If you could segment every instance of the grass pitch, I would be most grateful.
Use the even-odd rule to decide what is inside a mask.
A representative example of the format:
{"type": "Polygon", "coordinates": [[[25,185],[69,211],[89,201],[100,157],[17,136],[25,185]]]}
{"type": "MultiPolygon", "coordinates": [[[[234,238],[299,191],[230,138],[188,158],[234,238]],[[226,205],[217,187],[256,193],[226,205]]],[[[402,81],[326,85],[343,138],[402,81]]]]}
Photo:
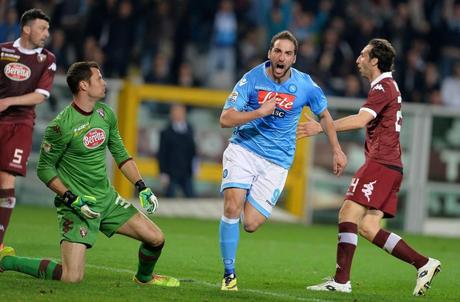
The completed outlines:
{"type": "MultiPolygon", "coordinates": [[[[343,301],[460,301],[459,281],[460,277],[460,240],[408,235],[404,236],[409,243],[424,254],[438,258],[442,263],[442,271],[435,279],[426,297],[411,297],[416,275],[411,266],[401,262],[360,238],[352,273],[353,294],[318,293],[305,290],[305,286],[320,282],[323,277],[333,274],[335,266],[336,236],[336,226],[316,226],[310,227],[269,222],[254,234],[241,233],[240,243],[237,258],[238,292],[221,292],[219,287],[222,275],[222,267],[219,253],[218,234],[218,221],[186,219],[159,218],[154,217],[155,221],[165,233],[166,244],[156,269],[157,273],[173,275],[181,279],[181,287],[176,289],[136,285],[131,280],[137,265],[137,250],[139,244],[135,241],[118,235],[109,240],[101,233],[94,247],[87,252],[87,264],[84,282],[77,284],[66,284],[54,281],[39,280],[14,272],[0,273],[0,302],[25,301],[201,301],[205,302],[226,301],[308,301],[312,302],[343,301]]],[[[60,259],[56,215],[54,209],[47,208],[19,206],[15,209],[5,242],[15,248],[17,253],[22,256],[60,259]]]]}

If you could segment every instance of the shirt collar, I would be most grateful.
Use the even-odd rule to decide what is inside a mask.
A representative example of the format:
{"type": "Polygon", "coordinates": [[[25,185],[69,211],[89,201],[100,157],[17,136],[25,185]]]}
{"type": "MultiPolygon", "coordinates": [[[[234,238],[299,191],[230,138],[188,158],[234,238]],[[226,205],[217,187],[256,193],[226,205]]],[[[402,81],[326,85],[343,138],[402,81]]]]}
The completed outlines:
{"type": "Polygon", "coordinates": [[[385,78],[392,78],[392,72],[385,72],[381,74],[375,79],[371,82],[371,87],[372,87],[379,82],[385,78]]]}
{"type": "Polygon", "coordinates": [[[14,41],[13,46],[14,47],[18,49],[21,53],[29,55],[34,54],[39,54],[42,52],[43,48],[28,49],[24,48],[20,45],[20,38],[18,38],[18,39],[14,41]]]}

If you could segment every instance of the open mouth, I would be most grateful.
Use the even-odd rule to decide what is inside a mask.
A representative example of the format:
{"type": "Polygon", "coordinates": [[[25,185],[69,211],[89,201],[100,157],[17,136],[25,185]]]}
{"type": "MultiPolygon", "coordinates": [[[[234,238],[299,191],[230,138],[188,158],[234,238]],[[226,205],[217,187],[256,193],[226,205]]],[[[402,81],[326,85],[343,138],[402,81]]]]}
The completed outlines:
{"type": "Polygon", "coordinates": [[[284,71],[285,67],[285,65],[283,64],[279,64],[279,63],[275,65],[275,71],[278,73],[282,73],[284,71]]]}

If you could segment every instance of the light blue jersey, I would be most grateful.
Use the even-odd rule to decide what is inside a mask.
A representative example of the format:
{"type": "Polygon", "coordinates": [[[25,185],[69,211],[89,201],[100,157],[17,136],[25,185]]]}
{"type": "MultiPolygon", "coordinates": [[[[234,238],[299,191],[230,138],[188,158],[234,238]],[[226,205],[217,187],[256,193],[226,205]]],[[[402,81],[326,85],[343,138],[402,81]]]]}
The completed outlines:
{"type": "Polygon", "coordinates": [[[265,117],[256,119],[234,128],[230,142],[240,145],[262,157],[288,170],[293,161],[296,144],[296,130],[303,107],[308,106],[314,114],[319,115],[327,108],[327,100],[321,88],[312,80],[310,76],[291,67],[291,75],[288,80],[280,84],[272,80],[266,71],[266,67],[270,66],[270,61],[266,61],[245,74],[241,80],[237,83],[224,105],[224,109],[233,108],[238,111],[245,112],[256,110],[267,100],[276,95],[276,108],[273,114],[265,117]]]}

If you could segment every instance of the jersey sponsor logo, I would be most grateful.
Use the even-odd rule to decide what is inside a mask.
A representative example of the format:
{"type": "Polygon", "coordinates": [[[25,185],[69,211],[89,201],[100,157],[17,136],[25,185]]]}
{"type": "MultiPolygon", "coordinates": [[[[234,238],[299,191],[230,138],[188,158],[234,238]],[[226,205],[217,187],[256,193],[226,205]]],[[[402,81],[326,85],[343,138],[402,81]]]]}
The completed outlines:
{"type": "Polygon", "coordinates": [[[369,202],[370,202],[370,198],[372,194],[374,189],[374,184],[377,182],[375,181],[371,182],[367,183],[369,184],[364,184],[363,187],[362,191],[369,202]]]}
{"type": "Polygon", "coordinates": [[[243,86],[248,82],[246,78],[242,78],[239,82],[238,84],[240,87],[243,86]]]}
{"type": "Polygon", "coordinates": [[[293,105],[295,100],[295,96],[290,94],[274,92],[275,91],[266,91],[262,90],[258,92],[258,102],[260,105],[264,103],[268,100],[274,97],[276,102],[277,107],[278,107],[285,110],[292,110],[293,105]]]}
{"type": "Polygon", "coordinates": [[[377,84],[371,89],[376,90],[381,90],[382,92],[386,92],[385,91],[382,85],[381,84],[377,84]]]}
{"type": "Polygon", "coordinates": [[[4,72],[5,76],[14,81],[24,81],[30,78],[31,74],[31,71],[29,67],[23,64],[15,62],[7,64],[4,68],[4,72]]]}
{"type": "Polygon", "coordinates": [[[15,54],[9,53],[1,52],[0,56],[0,60],[4,61],[17,62],[20,58],[20,56],[15,54]]]}
{"type": "Polygon", "coordinates": [[[83,138],[83,142],[86,147],[86,148],[91,149],[97,148],[99,146],[103,144],[106,138],[106,136],[104,130],[100,128],[93,128],[86,133],[83,138]]]}

